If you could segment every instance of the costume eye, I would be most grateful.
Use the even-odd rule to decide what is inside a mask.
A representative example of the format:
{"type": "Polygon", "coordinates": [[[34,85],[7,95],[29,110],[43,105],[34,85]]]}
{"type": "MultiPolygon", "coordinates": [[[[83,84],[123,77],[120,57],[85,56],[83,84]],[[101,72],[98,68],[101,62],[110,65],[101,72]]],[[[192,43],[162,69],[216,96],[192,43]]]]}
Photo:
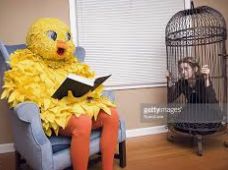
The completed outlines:
{"type": "Polygon", "coordinates": [[[49,30],[47,33],[48,37],[53,40],[55,41],[57,38],[57,33],[55,31],[49,30]]]}
{"type": "Polygon", "coordinates": [[[67,35],[67,39],[68,41],[71,40],[71,35],[68,31],[66,37],[67,35]]]}

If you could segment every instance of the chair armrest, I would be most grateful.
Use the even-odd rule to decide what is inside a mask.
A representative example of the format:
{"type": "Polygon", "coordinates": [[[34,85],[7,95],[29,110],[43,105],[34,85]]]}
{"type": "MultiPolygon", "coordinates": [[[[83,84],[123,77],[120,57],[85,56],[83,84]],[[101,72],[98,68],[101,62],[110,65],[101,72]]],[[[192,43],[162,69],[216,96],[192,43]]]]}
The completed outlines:
{"type": "Polygon", "coordinates": [[[20,120],[24,122],[29,123],[31,124],[32,132],[32,134],[34,138],[40,145],[44,144],[49,141],[42,128],[42,126],[40,118],[40,110],[38,106],[35,103],[31,102],[25,102],[18,104],[14,109],[15,113],[20,120]]]}
{"type": "Polygon", "coordinates": [[[122,142],[126,140],[126,124],[124,119],[120,114],[119,117],[119,127],[120,125],[119,130],[120,128],[119,142],[122,142]]]}
{"type": "Polygon", "coordinates": [[[32,168],[37,169],[48,169],[52,170],[53,168],[53,153],[51,144],[44,132],[42,128],[42,125],[40,117],[40,112],[39,108],[35,103],[29,102],[25,102],[18,104],[14,109],[13,120],[12,118],[13,124],[14,135],[15,143],[15,147],[18,152],[25,158],[27,162],[32,168]]]}
{"type": "Polygon", "coordinates": [[[28,123],[31,123],[33,118],[37,117],[33,115],[38,115],[40,112],[39,108],[35,103],[31,102],[24,102],[22,103],[21,103],[15,106],[14,109],[15,113],[20,120],[28,123]]]}

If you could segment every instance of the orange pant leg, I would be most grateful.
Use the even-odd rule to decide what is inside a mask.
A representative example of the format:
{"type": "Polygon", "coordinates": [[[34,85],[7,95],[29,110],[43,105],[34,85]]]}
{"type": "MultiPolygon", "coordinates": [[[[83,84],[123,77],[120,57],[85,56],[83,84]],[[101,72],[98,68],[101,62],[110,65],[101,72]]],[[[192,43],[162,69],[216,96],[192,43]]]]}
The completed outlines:
{"type": "Polygon", "coordinates": [[[100,111],[100,112],[96,121],[94,119],[92,123],[92,127],[93,129],[97,128],[102,127],[101,141],[100,145],[102,156],[102,169],[105,170],[112,170],[113,168],[113,162],[114,158],[115,150],[118,140],[118,131],[119,121],[118,114],[116,110],[117,109],[112,108],[112,114],[110,115],[106,114],[104,111],[100,111]]]}
{"type": "Polygon", "coordinates": [[[102,169],[105,170],[112,170],[113,168],[113,162],[116,144],[117,144],[118,131],[118,127],[119,121],[117,111],[114,109],[112,109],[112,114],[111,116],[102,111],[101,110],[96,121],[91,121],[91,118],[82,114],[80,117],[72,116],[69,121],[66,128],[65,129],[61,129],[59,133],[64,136],[72,136],[71,147],[71,157],[74,170],[87,170],[88,165],[89,153],[89,147],[91,128],[95,129],[101,127],[102,127],[101,142],[100,144],[102,156],[102,169]]]}
{"type": "Polygon", "coordinates": [[[74,170],[87,170],[88,165],[89,153],[89,147],[91,130],[91,126],[92,122],[90,117],[83,115],[79,116],[81,117],[72,116],[69,121],[65,129],[61,129],[59,133],[64,136],[70,136],[72,137],[71,144],[71,148],[70,150],[73,167],[74,170]]]}

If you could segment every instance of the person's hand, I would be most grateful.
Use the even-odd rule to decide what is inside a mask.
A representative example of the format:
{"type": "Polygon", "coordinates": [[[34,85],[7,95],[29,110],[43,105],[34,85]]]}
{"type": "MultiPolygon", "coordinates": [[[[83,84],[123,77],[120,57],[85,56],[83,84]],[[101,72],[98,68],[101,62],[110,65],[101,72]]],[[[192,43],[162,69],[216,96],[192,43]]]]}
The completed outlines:
{"type": "Polygon", "coordinates": [[[205,75],[206,78],[209,78],[210,70],[208,66],[209,65],[203,65],[203,67],[201,69],[201,74],[205,75]]]}
{"type": "Polygon", "coordinates": [[[166,71],[166,77],[169,82],[172,78],[172,77],[171,73],[167,70],[166,71]]]}
{"type": "Polygon", "coordinates": [[[203,65],[203,67],[201,69],[201,74],[203,74],[205,80],[205,84],[207,88],[210,84],[209,79],[210,74],[210,70],[208,66],[209,65],[203,65]]]}
{"type": "Polygon", "coordinates": [[[173,84],[171,80],[172,80],[172,75],[167,69],[166,74],[166,76],[168,84],[168,87],[172,87],[173,84]]]}

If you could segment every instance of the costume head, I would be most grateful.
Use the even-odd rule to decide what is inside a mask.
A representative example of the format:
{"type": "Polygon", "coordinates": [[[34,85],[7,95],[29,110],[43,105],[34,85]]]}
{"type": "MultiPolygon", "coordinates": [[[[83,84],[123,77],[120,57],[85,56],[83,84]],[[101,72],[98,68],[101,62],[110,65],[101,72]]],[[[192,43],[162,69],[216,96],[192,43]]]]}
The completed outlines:
{"type": "Polygon", "coordinates": [[[30,28],[27,34],[26,40],[27,48],[33,52],[33,53],[38,55],[46,59],[51,60],[66,60],[71,57],[75,49],[75,47],[73,43],[70,31],[67,25],[65,24],[61,21],[57,19],[53,18],[42,18],[38,20],[30,27],[30,28]]]}

